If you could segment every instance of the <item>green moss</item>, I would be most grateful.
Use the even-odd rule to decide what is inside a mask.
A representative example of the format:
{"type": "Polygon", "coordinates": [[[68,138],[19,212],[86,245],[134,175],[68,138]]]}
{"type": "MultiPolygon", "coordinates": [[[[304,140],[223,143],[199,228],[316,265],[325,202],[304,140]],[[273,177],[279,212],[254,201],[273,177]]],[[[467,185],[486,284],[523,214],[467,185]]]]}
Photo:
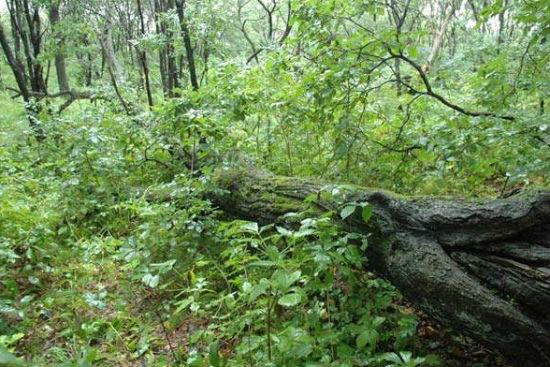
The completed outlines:
{"type": "Polygon", "coordinates": [[[307,204],[297,199],[283,196],[272,192],[261,192],[259,199],[269,207],[271,211],[278,213],[301,212],[307,210],[308,208],[307,204]]]}

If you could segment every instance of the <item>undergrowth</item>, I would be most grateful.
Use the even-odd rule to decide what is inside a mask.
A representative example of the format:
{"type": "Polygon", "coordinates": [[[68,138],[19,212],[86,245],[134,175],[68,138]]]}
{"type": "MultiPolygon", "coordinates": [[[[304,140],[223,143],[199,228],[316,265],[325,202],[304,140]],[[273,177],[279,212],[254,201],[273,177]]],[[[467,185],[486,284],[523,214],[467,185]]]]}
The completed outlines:
{"type": "MultiPolygon", "coordinates": [[[[273,224],[265,226],[224,217],[206,198],[211,186],[208,166],[203,167],[201,174],[192,174],[182,166],[164,163],[169,155],[158,132],[171,128],[153,116],[145,116],[143,120],[124,118],[105,109],[92,107],[78,112],[82,119],[50,119],[44,125],[50,138],[40,144],[33,141],[28,130],[15,128],[0,148],[0,238],[0,365],[23,365],[21,357],[35,366],[396,366],[437,365],[438,359],[425,353],[415,337],[417,318],[401,305],[399,294],[390,284],[363,270],[367,264],[362,254],[369,238],[342,233],[332,219],[336,214],[304,218],[297,225],[273,224]]],[[[216,146],[203,156],[211,156],[216,146]]]]}

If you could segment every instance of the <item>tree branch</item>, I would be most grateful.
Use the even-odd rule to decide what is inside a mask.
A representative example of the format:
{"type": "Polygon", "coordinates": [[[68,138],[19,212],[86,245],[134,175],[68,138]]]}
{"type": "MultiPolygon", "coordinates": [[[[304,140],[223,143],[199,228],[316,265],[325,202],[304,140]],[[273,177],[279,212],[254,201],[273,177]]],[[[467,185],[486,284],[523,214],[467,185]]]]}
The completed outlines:
{"type": "Polygon", "coordinates": [[[500,115],[495,113],[482,111],[482,112],[468,110],[449,101],[439,94],[434,91],[425,72],[423,70],[421,66],[406,56],[401,51],[398,53],[394,53],[388,46],[388,51],[393,58],[403,60],[417,71],[427,91],[419,91],[404,82],[401,82],[413,91],[417,93],[429,96],[437,100],[444,105],[456,111],[468,116],[477,117],[492,117],[514,122],[517,119],[513,116],[507,115],[500,115]]]}

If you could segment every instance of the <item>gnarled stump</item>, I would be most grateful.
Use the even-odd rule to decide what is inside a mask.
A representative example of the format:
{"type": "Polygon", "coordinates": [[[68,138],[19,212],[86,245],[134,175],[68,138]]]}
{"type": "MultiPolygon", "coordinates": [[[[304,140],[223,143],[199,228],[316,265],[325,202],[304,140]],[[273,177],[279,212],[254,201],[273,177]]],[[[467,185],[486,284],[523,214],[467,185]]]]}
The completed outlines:
{"type": "MultiPolygon", "coordinates": [[[[347,230],[371,234],[367,253],[369,264],[398,288],[408,300],[437,320],[503,354],[513,363],[527,367],[550,365],[550,192],[534,191],[503,199],[480,201],[426,197],[406,198],[384,191],[346,185],[340,188],[345,192],[344,200],[350,202],[369,202],[373,207],[374,215],[367,225],[363,222],[358,212],[344,222],[347,230]]],[[[223,210],[244,218],[264,223],[281,221],[284,214],[304,210],[304,199],[313,194],[320,209],[339,209],[343,203],[320,193],[338,185],[329,186],[310,180],[277,176],[248,167],[221,170],[217,177],[217,184],[227,191],[215,195],[214,200],[223,210]]]]}

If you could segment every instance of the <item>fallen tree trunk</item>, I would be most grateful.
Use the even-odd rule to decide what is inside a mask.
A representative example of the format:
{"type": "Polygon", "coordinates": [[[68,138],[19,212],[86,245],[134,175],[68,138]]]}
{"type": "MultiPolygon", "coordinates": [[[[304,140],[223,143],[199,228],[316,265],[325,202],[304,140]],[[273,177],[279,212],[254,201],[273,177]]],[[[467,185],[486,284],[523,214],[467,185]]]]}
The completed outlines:
{"type": "Polygon", "coordinates": [[[215,195],[214,200],[221,209],[240,217],[264,223],[282,222],[284,214],[303,211],[309,204],[303,203],[306,197],[315,198],[318,210],[339,210],[347,202],[368,202],[373,208],[373,218],[366,224],[358,213],[348,217],[343,224],[347,230],[369,234],[368,263],[380,274],[392,282],[410,302],[443,324],[471,337],[494,350],[498,350],[514,364],[526,367],[550,365],[550,239],[550,191],[532,191],[505,199],[480,201],[426,197],[408,198],[384,191],[352,186],[327,185],[310,180],[277,176],[248,167],[226,169],[217,174],[217,184],[225,191],[215,195]],[[337,187],[343,194],[339,199],[327,194],[337,187]]]}

